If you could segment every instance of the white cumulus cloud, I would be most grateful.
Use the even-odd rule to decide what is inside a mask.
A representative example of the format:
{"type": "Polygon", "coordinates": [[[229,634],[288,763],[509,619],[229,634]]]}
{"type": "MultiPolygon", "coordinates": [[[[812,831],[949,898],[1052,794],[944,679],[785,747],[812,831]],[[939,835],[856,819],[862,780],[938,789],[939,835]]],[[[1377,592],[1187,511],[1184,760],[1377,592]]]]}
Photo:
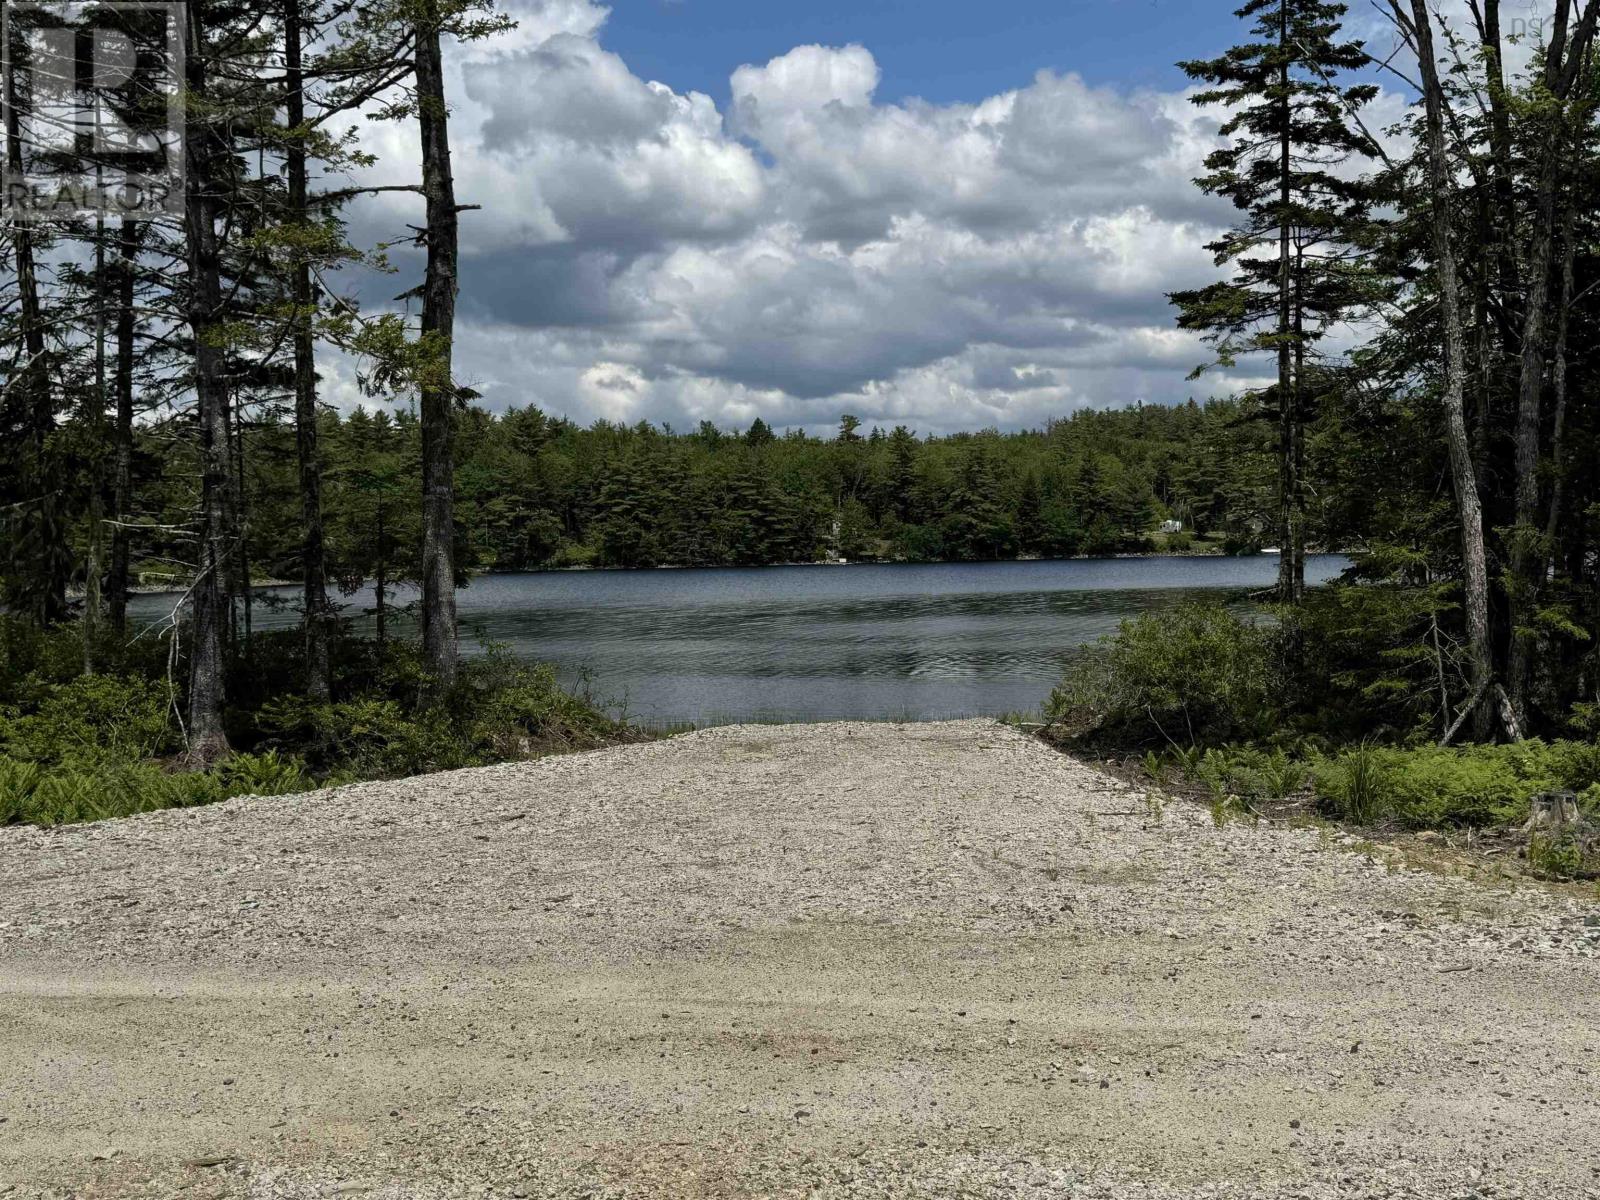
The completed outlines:
{"type": "MultiPolygon", "coordinates": [[[[700,422],[833,426],[840,412],[932,430],[1036,424],[1079,406],[1181,400],[1192,391],[1185,374],[1206,355],[1192,335],[1177,332],[1164,293],[1215,277],[1204,243],[1232,218],[1228,206],[1202,196],[1190,182],[1215,142],[1216,116],[1197,111],[1184,93],[1125,92],[1049,71],[1023,78],[1016,89],[961,105],[879,99],[880,68],[868,47],[807,45],[731,72],[731,109],[722,113],[710,97],[640,77],[604,44],[606,9],[585,0],[521,0],[511,8],[520,28],[496,42],[452,48],[453,153],[460,202],[483,207],[464,215],[459,369],[492,407],[531,403],[580,420],[700,422]]],[[[358,212],[358,230],[376,239],[418,221],[419,201],[403,192],[374,199],[358,212]]],[[[409,127],[369,128],[382,182],[416,178],[409,127]]]]}

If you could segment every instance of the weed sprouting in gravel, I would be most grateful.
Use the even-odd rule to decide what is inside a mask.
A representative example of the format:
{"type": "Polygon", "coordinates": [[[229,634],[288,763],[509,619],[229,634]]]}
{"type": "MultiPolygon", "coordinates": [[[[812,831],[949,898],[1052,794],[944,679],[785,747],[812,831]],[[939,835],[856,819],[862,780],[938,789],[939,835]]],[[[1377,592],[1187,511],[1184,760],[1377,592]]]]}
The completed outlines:
{"type": "Polygon", "coordinates": [[[1580,878],[1591,865],[1590,858],[1582,841],[1570,832],[1558,836],[1536,833],[1530,837],[1526,851],[1529,868],[1535,874],[1547,879],[1565,881],[1580,878]]]}
{"type": "Polygon", "coordinates": [[[1143,763],[1143,768],[1146,775],[1157,787],[1167,787],[1170,774],[1169,764],[1165,756],[1153,751],[1147,751],[1144,756],[1143,763]]]}

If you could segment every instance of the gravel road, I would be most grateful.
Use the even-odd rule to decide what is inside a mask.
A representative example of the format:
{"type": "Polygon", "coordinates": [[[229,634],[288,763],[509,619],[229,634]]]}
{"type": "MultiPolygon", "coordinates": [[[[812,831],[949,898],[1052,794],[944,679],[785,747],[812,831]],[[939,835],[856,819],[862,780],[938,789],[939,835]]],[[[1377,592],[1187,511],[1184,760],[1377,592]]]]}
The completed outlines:
{"type": "Polygon", "coordinates": [[[1151,798],[995,723],[730,728],[571,757],[57,830],[0,830],[0,1195],[185,1197],[725,1197],[1558,1198],[1600,1195],[1600,909],[1549,895],[1385,868],[1352,840],[1318,831],[1215,826],[1204,811],[1151,798]]]}

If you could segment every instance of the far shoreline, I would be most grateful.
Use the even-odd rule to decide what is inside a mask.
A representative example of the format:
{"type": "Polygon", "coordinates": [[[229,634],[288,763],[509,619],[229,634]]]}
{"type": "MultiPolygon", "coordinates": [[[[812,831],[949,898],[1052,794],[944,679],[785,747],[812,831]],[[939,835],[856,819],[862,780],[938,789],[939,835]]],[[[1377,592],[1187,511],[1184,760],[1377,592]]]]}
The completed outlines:
{"type": "MultiPolygon", "coordinates": [[[[1131,561],[1146,559],[1181,560],[1255,559],[1280,557],[1277,549],[1266,549],[1244,554],[1224,554],[1219,551],[1174,553],[1157,550],[1113,554],[1063,557],[1027,557],[981,560],[832,560],[754,564],[687,565],[671,564],[643,567],[579,565],[479,571],[471,573],[469,579],[572,574],[611,574],[640,575],[654,572],[743,571],[828,568],[977,566],[1131,561]]],[[[187,589],[187,583],[171,585],[140,584],[129,587],[130,596],[179,595],[187,589]]],[[[253,582],[250,591],[255,593],[302,586],[303,580],[269,578],[253,582]]],[[[1307,550],[1307,558],[1349,556],[1349,550],[1307,550]]],[[[82,589],[75,589],[68,594],[72,599],[82,599],[82,589]]]]}

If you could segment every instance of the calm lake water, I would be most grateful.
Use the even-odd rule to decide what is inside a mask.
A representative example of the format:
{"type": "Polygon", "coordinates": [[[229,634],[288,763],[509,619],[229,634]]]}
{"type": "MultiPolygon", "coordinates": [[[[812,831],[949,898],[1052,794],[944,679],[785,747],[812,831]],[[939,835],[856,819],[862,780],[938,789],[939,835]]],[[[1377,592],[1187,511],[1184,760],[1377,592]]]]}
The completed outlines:
{"type": "MultiPolygon", "coordinates": [[[[568,681],[586,678],[595,695],[649,725],[871,718],[935,719],[1038,709],[1076,650],[1116,630],[1120,620],[1201,596],[1226,599],[1271,586],[1278,559],[1260,558],[1144,558],[1059,562],[934,565],[813,566],[716,570],[545,573],[480,577],[458,595],[464,651],[481,653],[482,643],[504,644],[519,656],[555,663],[568,681]]],[[[274,589],[254,616],[256,629],[293,626],[295,589],[274,589]]],[[[1308,563],[1308,581],[1324,583],[1347,565],[1339,556],[1318,556],[1308,563]]],[[[131,605],[135,618],[158,619],[170,608],[171,597],[146,597],[131,605]]],[[[364,624],[371,594],[348,597],[346,614],[364,624]]],[[[395,602],[405,605],[416,594],[402,589],[395,602]]]]}

